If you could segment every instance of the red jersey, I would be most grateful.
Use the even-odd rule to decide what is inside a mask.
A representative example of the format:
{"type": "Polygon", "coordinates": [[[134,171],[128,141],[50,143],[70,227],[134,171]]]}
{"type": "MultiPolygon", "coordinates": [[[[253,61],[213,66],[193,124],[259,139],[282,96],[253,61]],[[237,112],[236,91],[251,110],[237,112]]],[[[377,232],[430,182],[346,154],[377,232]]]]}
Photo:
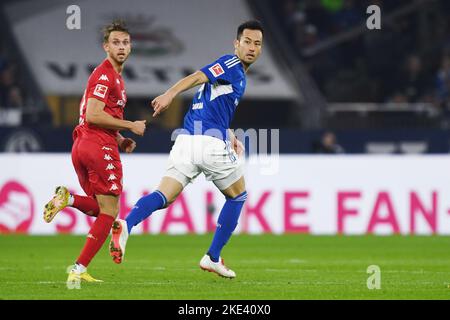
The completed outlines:
{"type": "Polygon", "coordinates": [[[119,119],[123,119],[123,114],[125,106],[127,100],[124,82],[120,74],[115,71],[110,61],[106,58],[101,64],[96,67],[90,76],[80,104],[80,113],[79,124],[74,131],[74,139],[82,135],[92,141],[96,141],[99,143],[116,143],[117,130],[103,128],[87,123],[86,118],[86,114],[87,102],[89,98],[94,98],[105,103],[104,111],[114,117],[119,119]]]}

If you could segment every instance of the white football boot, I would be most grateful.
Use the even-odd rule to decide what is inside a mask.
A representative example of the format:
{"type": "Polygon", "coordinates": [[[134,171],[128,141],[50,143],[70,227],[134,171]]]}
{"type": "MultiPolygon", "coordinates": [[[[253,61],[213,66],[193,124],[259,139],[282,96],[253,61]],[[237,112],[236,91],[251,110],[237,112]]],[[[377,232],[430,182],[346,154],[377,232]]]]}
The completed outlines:
{"type": "Polygon", "coordinates": [[[113,259],[114,263],[120,264],[124,259],[126,243],[129,235],[126,221],[121,219],[117,219],[117,220],[113,222],[112,231],[112,235],[110,243],[110,254],[113,259]]]}
{"type": "Polygon", "coordinates": [[[213,272],[217,274],[222,277],[229,278],[231,279],[236,277],[236,275],[234,271],[228,268],[224,265],[224,261],[220,256],[219,258],[219,262],[213,262],[210,257],[208,254],[204,255],[200,262],[200,268],[205,271],[213,272]]]}

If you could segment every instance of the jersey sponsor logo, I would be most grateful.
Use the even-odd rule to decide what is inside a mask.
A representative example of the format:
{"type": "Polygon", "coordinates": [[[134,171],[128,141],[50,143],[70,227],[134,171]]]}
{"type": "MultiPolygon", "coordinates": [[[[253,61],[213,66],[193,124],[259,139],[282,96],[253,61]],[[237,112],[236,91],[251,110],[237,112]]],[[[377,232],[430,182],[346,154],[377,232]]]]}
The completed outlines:
{"type": "Polygon", "coordinates": [[[108,77],[104,74],[102,74],[99,78],[98,80],[100,81],[101,80],[106,81],[110,82],[109,81],[108,77]]]}
{"type": "Polygon", "coordinates": [[[100,84],[97,84],[96,86],[93,94],[101,98],[105,98],[106,92],[107,94],[108,87],[104,85],[100,84]]]}
{"type": "Polygon", "coordinates": [[[203,109],[203,103],[196,103],[192,105],[192,109],[195,110],[199,109],[203,109]]]}
{"type": "Polygon", "coordinates": [[[102,150],[112,151],[112,148],[111,148],[104,146],[103,145],[102,150]]]}
{"type": "Polygon", "coordinates": [[[217,77],[225,73],[222,67],[219,63],[216,63],[216,64],[209,68],[209,71],[215,76],[213,77],[217,77]]]}

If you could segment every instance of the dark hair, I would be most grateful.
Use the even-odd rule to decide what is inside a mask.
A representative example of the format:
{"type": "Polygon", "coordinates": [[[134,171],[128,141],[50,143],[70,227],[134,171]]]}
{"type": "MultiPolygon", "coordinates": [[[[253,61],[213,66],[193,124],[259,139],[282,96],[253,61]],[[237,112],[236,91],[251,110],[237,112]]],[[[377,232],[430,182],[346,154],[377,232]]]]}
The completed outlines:
{"type": "Polygon", "coordinates": [[[260,21],[256,20],[250,20],[245,22],[240,25],[239,26],[237,30],[237,39],[238,41],[243,33],[244,29],[257,30],[261,31],[263,35],[264,33],[263,27],[260,21]]]}
{"type": "Polygon", "coordinates": [[[108,25],[105,26],[102,31],[103,31],[103,41],[104,43],[108,42],[109,37],[112,32],[115,31],[126,32],[124,33],[130,34],[130,33],[124,21],[122,20],[114,20],[113,22],[108,25]]]}

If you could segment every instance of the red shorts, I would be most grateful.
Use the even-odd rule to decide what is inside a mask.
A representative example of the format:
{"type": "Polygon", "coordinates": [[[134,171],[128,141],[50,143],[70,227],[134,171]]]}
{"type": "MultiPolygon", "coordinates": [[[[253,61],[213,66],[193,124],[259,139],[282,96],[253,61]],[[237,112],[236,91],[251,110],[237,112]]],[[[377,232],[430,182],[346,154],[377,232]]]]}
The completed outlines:
{"type": "Polygon", "coordinates": [[[76,138],[72,148],[72,161],[81,186],[88,196],[101,195],[120,195],[122,191],[122,179],[123,175],[121,162],[117,144],[103,144],[89,140],[85,138],[76,138]]]}

